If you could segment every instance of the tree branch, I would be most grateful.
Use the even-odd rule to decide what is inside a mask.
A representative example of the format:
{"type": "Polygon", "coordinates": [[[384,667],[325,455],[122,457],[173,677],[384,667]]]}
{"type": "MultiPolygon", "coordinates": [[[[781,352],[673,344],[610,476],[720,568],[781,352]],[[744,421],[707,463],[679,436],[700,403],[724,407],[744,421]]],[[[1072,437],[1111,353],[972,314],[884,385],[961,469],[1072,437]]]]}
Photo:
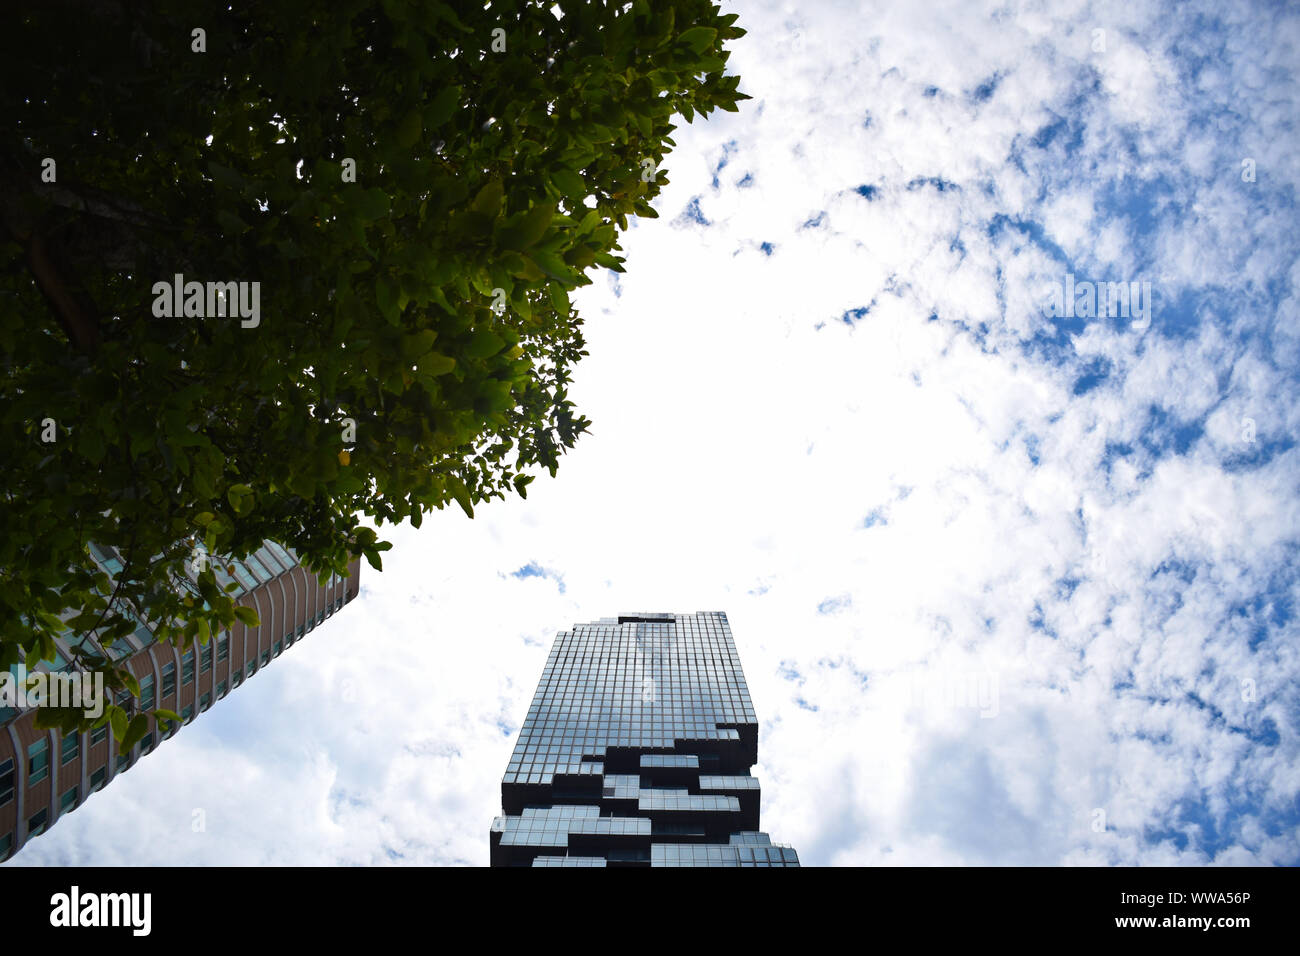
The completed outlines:
{"type": "Polygon", "coordinates": [[[33,232],[26,244],[26,263],[63,329],[78,350],[84,352],[93,352],[99,343],[99,331],[94,305],[86,295],[67,281],[43,235],[33,232]]]}

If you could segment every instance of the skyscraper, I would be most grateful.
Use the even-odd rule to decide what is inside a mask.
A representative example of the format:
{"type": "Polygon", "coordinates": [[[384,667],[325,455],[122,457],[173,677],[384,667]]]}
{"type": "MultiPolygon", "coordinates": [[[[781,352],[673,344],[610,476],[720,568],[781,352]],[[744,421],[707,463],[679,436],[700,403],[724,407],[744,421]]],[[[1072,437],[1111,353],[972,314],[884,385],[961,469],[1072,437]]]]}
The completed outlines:
{"type": "Polygon", "coordinates": [[[492,866],[799,866],[796,852],[759,831],[760,783],[749,773],[757,758],[757,720],[724,612],[687,614],[637,613],[583,625],[558,633],[502,782],[502,814],[490,829],[490,861],[492,866]]]}
{"type": "MultiPolygon", "coordinates": [[[[260,623],[255,629],[238,622],[204,646],[196,645],[183,653],[170,643],[159,644],[144,624],[108,650],[117,662],[124,660],[139,682],[144,709],[164,708],[178,713],[187,724],[357,596],[360,559],[353,560],[346,578],[334,576],[323,586],[300,565],[294,552],[269,541],[246,558],[224,562],[234,565],[233,578],[219,564],[213,567],[219,586],[236,583],[235,603],[256,609],[260,623]]],[[[80,734],[61,736],[58,730],[35,727],[36,710],[0,706],[0,861],[7,858],[107,784],[177,730],[176,725],[161,737],[157,726],[126,756],[118,756],[112,728],[108,725],[80,734]]],[[[37,671],[53,674],[69,671],[71,656],[69,643],[56,639],[57,657],[38,665],[37,671]]],[[[122,570],[122,559],[113,549],[90,545],[95,560],[112,579],[122,570]]]]}

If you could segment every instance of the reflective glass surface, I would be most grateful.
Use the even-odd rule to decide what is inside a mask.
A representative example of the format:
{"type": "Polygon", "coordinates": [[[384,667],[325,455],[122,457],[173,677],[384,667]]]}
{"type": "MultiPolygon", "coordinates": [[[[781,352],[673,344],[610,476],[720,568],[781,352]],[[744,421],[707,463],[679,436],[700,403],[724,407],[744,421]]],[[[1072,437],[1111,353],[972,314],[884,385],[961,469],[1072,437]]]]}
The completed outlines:
{"type": "Polygon", "coordinates": [[[797,855],[790,848],[774,847],[775,858],[748,848],[772,846],[758,829],[760,786],[749,771],[757,759],[757,720],[725,613],[703,612],[693,614],[633,613],[580,625],[557,635],[502,780],[503,815],[494,820],[490,833],[492,865],[798,866],[797,855]],[[686,855],[669,855],[667,848],[686,851],[686,855]]]}

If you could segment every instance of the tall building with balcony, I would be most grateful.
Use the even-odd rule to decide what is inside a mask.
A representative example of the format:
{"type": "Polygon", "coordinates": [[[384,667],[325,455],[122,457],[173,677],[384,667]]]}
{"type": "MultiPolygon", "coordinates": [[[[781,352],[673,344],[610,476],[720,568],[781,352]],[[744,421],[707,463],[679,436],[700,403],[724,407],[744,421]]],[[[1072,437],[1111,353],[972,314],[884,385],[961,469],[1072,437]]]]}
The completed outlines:
{"type": "Polygon", "coordinates": [[[502,782],[502,814],[490,828],[490,863],[494,866],[799,866],[796,852],[760,831],[760,782],[749,773],[757,760],[758,722],[725,613],[630,614],[578,626],[558,633],[502,782]]]}
{"type": "MultiPolygon", "coordinates": [[[[260,623],[254,628],[238,622],[204,646],[196,644],[182,653],[169,642],[158,643],[145,625],[107,649],[115,661],[124,661],[140,684],[143,709],[171,709],[187,724],[282,654],[357,596],[360,558],[350,564],[348,577],[332,576],[324,586],[300,565],[294,552],[270,541],[242,560],[232,560],[234,575],[213,563],[218,585],[236,584],[235,603],[255,609],[260,623]]],[[[0,706],[0,861],[5,860],[132,766],[180,729],[174,724],[166,734],[154,723],[150,733],[126,756],[119,755],[110,725],[63,737],[57,729],[43,730],[35,726],[36,711],[0,706]]],[[[70,668],[72,645],[56,639],[57,656],[38,665],[36,670],[56,674],[70,668]]],[[[90,545],[95,560],[112,579],[123,569],[121,556],[112,549],[90,545]]]]}

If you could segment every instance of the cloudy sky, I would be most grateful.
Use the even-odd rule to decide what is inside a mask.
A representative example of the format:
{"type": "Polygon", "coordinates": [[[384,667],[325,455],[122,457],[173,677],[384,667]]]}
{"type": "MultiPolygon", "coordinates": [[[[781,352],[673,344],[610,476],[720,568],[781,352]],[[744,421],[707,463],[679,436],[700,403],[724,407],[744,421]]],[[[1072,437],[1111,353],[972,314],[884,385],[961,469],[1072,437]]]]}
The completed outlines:
{"type": "Polygon", "coordinates": [[[833,3],[731,3],[747,31],[729,62],[752,101],[679,130],[656,220],[641,220],[624,236],[628,273],[603,273],[576,297],[590,341],[571,393],[594,430],[527,498],[482,507],[472,522],[456,508],[397,531],[382,576],[365,567],[359,600],[17,856],[16,864],[485,864],[502,774],[556,630],[624,611],[727,611],[759,716],[764,828],[811,864],[1300,864],[1300,448],[1300,231],[1297,226],[1300,12],[1281,3],[833,3]],[[1146,315],[1064,316],[1045,304],[1069,282],[1151,283],[1146,315]]]}

